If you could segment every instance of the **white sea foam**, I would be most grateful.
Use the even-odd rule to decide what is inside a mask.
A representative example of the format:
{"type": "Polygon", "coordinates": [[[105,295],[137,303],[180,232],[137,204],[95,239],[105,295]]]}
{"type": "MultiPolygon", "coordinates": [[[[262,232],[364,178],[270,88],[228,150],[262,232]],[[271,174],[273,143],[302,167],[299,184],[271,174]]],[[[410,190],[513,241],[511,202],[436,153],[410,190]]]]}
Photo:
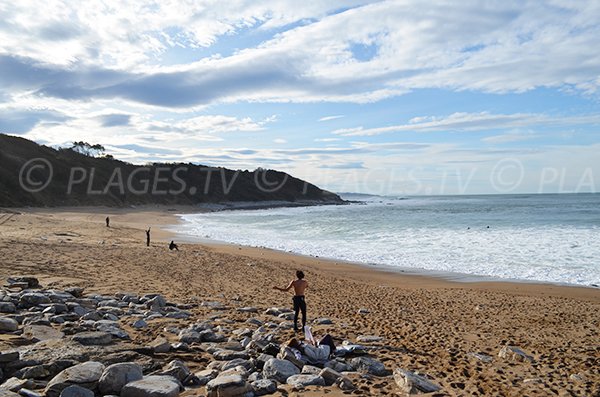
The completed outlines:
{"type": "Polygon", "coordinates": [[[205,214],[182,215],[184,223],[177,231],[198,237],[251,246],[260,246],[303,254],[370,264],[378,264],[418,270],[459,273],[501,278],[587,285],[600,284],[600,216],[596,196],[582,204],[578,198],[568,200],[560,197],[526,198],[516,196],[492,198],[471,197],[453,198],[413,198],[405,200],[369,198],[367,205],[332,206],[220,212],[205,214]]]}

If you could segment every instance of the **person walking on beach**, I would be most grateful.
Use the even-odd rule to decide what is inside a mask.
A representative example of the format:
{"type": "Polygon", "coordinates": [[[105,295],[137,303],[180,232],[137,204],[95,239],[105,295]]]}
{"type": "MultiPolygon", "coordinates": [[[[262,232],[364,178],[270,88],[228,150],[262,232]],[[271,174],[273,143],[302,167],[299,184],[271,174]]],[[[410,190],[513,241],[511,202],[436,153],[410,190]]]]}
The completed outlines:
{"type": "Polygon", "coordinates": [[[303,330],[306,325],[306,312],[305,291],[308,286],[307,280],[304,280],[305,275],[302,271],[298,270],[296,273],[297,280],[292,280],[286,288],[282,288],[275,286],[272,288],[284,292],[288,291],[293,288],[294,290],[293,304],[294,312],[294,331],[297,332],[299,331],[297,325],[299,312],[302,311],[302,320],[303,330]]]}
{"type": "Polygon", "coordinates": [[[106,224],[106,227],[110,227],[110,218],[107,216],[105,220],[106,224]]]}
{"type": "Polygon", "coordinates": [[[150,226],[146,231],[146,244],[149,248],[150,244],[150,226]]]}

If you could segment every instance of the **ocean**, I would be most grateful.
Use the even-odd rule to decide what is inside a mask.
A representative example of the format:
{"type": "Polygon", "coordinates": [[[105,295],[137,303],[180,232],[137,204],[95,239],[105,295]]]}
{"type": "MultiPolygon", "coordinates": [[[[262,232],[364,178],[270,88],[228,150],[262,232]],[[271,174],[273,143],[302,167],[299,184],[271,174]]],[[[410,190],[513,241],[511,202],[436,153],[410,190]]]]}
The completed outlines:
{"type": "Polygon", "coordinates": [[[389,197],[346,194],[342,198],[362,202],[348,205],[224,211],[210,213],[181,215],[183,222],[176,231],[198,238],[245,245],[264,247],[301,254],[395,268],[405,271],[442,275],[467,281],[486,279],[504,279],[595,286],[600,285],[600,194],[486,195],[464,196],[389,197]]]}

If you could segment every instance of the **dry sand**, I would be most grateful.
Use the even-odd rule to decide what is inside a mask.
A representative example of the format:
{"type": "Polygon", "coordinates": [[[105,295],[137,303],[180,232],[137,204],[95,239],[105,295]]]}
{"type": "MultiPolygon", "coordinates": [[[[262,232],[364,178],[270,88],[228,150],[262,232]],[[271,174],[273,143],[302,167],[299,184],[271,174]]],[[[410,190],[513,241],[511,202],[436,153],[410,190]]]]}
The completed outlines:
{"type": "MultiPolygon", "coordinates": [[[[193,209],[181,207],[168,209],[148,208],[123,210],[106,209],[22,210],[20,215],[0,212],[0,277],[18,274],[34,274],[47,286],[84,286],[88,292],[107,292],[162,293],[172,301],[193,303],[208,300],[218,300],[241,306],[254,306],[260,309],[291,305],[291,295],[272,290],[273,285],[286,286],[297,267],[304,270],[310,285],[307,295],[309,320],[328,316],[335,324],[313,327],[317,334],[328,332],[336,338],[353,340],[360,335],[376,335],[384,338],[377,354],[390,370],[399,367],[427,374],[444,388],[439,396],[487,395],[518,396],[600,396],[600,289],[518,283],[460,283],[429,277],[386,272],[361,266],[293,255],[269,250],[226,245],[182,243],[179,252],[170,252],[166,246],[172,235],[160,228],[178,222],[174,214],[193,209]],[[533,357],[533,362],[520,362],[497,357],[499,350],[506,344],[518,346],[533,357]],[[143,229],[153,226],[153,243],[146,248],[143,229]],[[483,353],[494,357],[490,364],[480,361],[468,353],[483,353]],[[106,214],[111,216],[111,228],[103,226],[106,214]],[[356,314],[360,308],[369,309],[369,314],[356,314]]],[[[395,395],[400,391],[391,378],[358,380],[356,395],[395,395]]],[[[160,326],[135,336],[143,340],[152,340],[160,331],[160,326]]],[[[323,391],[309,389],[300,395],[322,395],[323,391]]],[[[199,309],[195,312],[200,318],[209,314],[199,309]]],[[[196,362],[189,365],[200,369],[206,364],[196,362]]],[[[245,315],[231,314],[233,320],[245,315]]]]}

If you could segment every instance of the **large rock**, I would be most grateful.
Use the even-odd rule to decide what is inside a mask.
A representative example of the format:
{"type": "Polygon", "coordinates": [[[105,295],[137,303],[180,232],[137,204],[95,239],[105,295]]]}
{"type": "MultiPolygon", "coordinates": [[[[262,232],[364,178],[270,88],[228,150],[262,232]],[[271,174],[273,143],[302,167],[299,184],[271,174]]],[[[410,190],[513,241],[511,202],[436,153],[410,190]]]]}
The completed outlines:
{"type": "Polygon", "coordinates": [[[155,376],[147,376],[140,380],[129,383],[122,388],[120,397],[174,397],[178,396],[181,387],[175,378],[168,376],[155,376]]]}
{"type": "Polygon", "coordinates": [[[271,394],[275,393],[277,390],[277,383],[269,379],[261,379],[254,381],[251,385],[254,392],[255,396],[259,396],[271,394]]]}
{"type": "Polygon", "coordinates": [[[165,368],[163,368],[161,375],[168,375],[173,377],[182,382],[192,374],[189,369],[182,361],[178,360],[174,360],[169,362],[165,368]]]}
{"type": "Polygon", "coordinates": [[[11,318],[4,317],[0,317],[0,332],[13,332],[17,330],[19,326],[18,322],[15,320],[11,318]]]}
{"type": "Polygon", "coordinates": [[[73,366],[64,370],[54,377],[48,384],[46,388],[46,397],[57,397],[67,387],[71,385],[77,385],[91,390],[95,389],[100,378],[104,370],[104,365],[98,362],[89,361],[84,363],[73,366]]]}
{"type": "Polygon", "coordinates": [[[24,293],[20,298],[20,304],[26,307],[31,306],[37,306],[43,304],[51,303],[51,299],[47,296],[41,293],[36,292],[24,293]]]}
{"type": "Polygon", "coordinates": [[[433,383],[426,378],[422,376],[400,368],[396,368],[393,373],[393,376],[396,383],[403,392],[407,394],[430,393],[441,390],[441,387],[433,383]]]}
{"type": "Polygon", "coordinates": [[[127,384],[134,381],[141,380],[143,377],[142,368],[138,365],[134,363],[118,363],[109,366],[105,369],[99,381],[98,386],[99,391],[104,395],[119,395],[123,387],[127,384]]]}
{"type": "Polygon", "coordinates": [[[292,375],[287,379],[286,383],[294,387],[299,388],[303,388],[303,387],[316,385],[317,386],[325,386],[325,380],[321,376],[312,374],[300,374],[296,375],[292,375]]]}
{"type": "Polygon", "coordinates": [[[217,350],[212,354],[215,359],[221,361],[228,361],[236,359],[248,359],[249,357],[248,353],[244,351],[222,350],[217,350]]]}
{"type": "Polygon", "coordinates": [[[106,345],[111,343],[112,337],[111,333],[99,331],[92,332],[84,332],[73,335],[72,339],[80,344],[88,346],[93,345],[106,345]]]}
{"type": "Polygon", "coordinates": [[[296,375],[300,373],[300,369],[290,362],[290,361],[273,358],[266,362],[263,368],[263,376],[269,379],[273,379],[281,383],[286,383],[287,379],[291,376],[296,375]]]}
{"type": "Polygon", "coordinates": [[[167,339],[163,337],[158,337],[148,345],[154,352],[155,353],[167,353],[171,350],[171,346],[167,339]]]}
{"type": "Polygon", "coordinates": [[[76,385],[72,385],[67,387],[60,393],[60,397],[94,397],[94,392],[90,390],[80,386],[76,385]]]}
{"type": "Polygon", "coordinates": [[[36,277],[30,276],[11,276],[7,278],[7,282],[9,286],[15,284],[26,284],[28,289],[29,288],[39,288],[40,286],[39,281],[36,277]]]}
{"type": "Polygon", "coordinates": [[[368,357],[354,357],[350,362],[350,364],[354,370],[358,372],[365,373],[377,376],[385,376],[389,375],[389,371],[386,369],[384,364],[374,358],[368,357]]]}
{"type": "Polygon", "coordinates": [[[330,368],[325,367],[318,373],[325,381],[326,385],[329,386],[333,385],[337,380],[343,376],[342,374],[330,368]]]}
{"type": "Polygon", "coordinates": [[[17,351],[13,351],[11,352],[3,352],[5,353],[0,352],[0,363],[7,363],[19,360],[21,354],[17,351]]]}
{"type": "Polygon", "coordinates": [[[11,302],[0,302],[0,313],[15,313],[16,309],[15,305],[11,302]]]}
{"type": "Polygon", "coordinates": [[[242,396],[251,391],[252,391],[252,386],[244,380],[242,376],[238,374],[234,374],[226,376],[220,376],[208,382],[206,386],[208,392],[207,397],[235,397],[242,396]]]}

